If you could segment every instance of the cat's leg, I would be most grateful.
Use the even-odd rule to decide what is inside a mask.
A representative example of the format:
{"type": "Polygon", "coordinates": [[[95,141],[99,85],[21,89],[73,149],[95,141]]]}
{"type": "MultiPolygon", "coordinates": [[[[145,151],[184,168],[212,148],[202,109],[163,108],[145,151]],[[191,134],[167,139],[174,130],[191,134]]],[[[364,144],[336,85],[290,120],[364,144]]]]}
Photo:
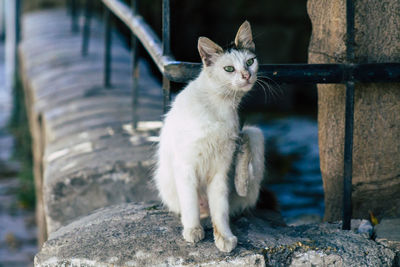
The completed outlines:
{"type": "Polygon", "coordinates": [[[242,140],[242,148],[238,155],[236,163],[234,182],[236,191],[232,190],[230,197],[230,214],[235,215],[241,212],[247,208],[250,208],[256,205],[258,198],[261,184],[264,174],[265,169],[264,160],[264,137],[261,130],[256,127],[245,126],[241,132],[242,140]],[[242,192],[237,192],[238,185],[243,188],[239,188],[242,192]],[[247,194],[243,194],[244,191],[247,194]]]}
{"type": "Polygon", "coordinates": [[[230,252],[236,247],[237,243],[237,238],[232,234],[229,223],[229,205],[228,201],[229,193],[228,185],[227,176],[226,172],[221,172],[216,174],[210,182],[207,190],[208,195],[210,212],[213,225],[215,243],[217,247],[220,251],[226,252],[230,252]]]}
{"type": "Polygon", "coordinates": [[[181,220],[183,227],[183,236],[186,241],[191,242],[198,242],[204,238],[204,231],[200,223],[200,218],[199,203],[197,187],[198,187],[198,183],[196,175],[194,169],[190,166],[184,166],[180,165],[175,168],[175,182],[177,190],[180,206],[181,216],[181,220]]]}

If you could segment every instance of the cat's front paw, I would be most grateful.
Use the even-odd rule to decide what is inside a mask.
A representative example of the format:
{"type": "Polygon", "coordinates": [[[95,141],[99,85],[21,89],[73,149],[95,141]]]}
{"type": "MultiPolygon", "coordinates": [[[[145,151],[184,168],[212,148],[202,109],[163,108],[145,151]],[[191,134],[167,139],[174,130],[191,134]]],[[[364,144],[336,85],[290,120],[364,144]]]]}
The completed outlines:
{"type": "Polygon", "coordinates": [[[224,237],[220,235],[215,235],[215,243],[218,249],[223,252],[231,252],[237,245],[237,238],[236,236],[224,237]]]}
{"type": "Polygon", "coordinates": [[[202,227],[200,226],[192,228],[184,228],[183,232],[183,236],[186,241],[190,242],[195,243],[203,239],[204,237],[204,231],[202,227]]]}

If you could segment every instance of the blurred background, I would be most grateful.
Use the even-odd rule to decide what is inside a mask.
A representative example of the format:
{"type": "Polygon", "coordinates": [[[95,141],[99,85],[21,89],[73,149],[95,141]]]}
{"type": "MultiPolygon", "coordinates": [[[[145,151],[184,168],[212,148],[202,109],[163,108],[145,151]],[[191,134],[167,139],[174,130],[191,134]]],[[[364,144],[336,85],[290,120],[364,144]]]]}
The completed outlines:
{"type": "MultiPolygon", "coordinates": [[[[276,193],[283,216],[288,224],[298,224],[321,221],[324,211],[322,182],[319,167],[317,120],[317,91],[314,85],[290,85],[278,84],[272,80],[264,79],[269,84],[262,88],[255,88],[243,103],[242,108],[247,123],[259,125],[264,131],[267,144],[266,158],[268,166],[268,188],[276,193]]],[[[177,60],[195,62],[200,62],[197,50],[197,40],[199,36],[206,36],[223,46],[232,41],[238,28],[245,19],[251,23],[259,61],[264,64],[307,63],[308,44],[311,33],[311,24],[307,14],[306,0],[291,1],[257,0],[252,1],[240,0],[192,1],[171,0],[171,41],[172,53],[177,60]]],[[[0,266],[30,266],[37,249],[35,245],[34,206],[35,197],[32,176],[32,158],[30,148],[30,139],[24,106],[23,97],[16,88],[13,92],[7,82],[6,66],[5,31],[7,24],[5,8],[6,0],[0,0],[0,239],[0,266]]],[[[161,0],[156,0],[139,1],[138,11],[152,27],[157,34],[161,36],[161,0]]],[[[50,8],[65,8],[66,0],[23,0],[23,13],[44,10],[50,8]]],[[[114,23],[129,48],[130,34],[126,27],[115,19],[114,23]]],[[[98,19],[102,19],[102,1],[93,1],[93,8],[98,19]]],[[[152,66],[153,75],[161,81],[161,76],[156,67],[152,66]]],[[[184,84],[173,84],[173,90],[178,91],[184,84]]],[[[77,1],[80,5],[79,13],[83,13],[83,1],[77,1]]],[[[141,50],[140,56],[146,60],[148,55],[141,50]]]]}

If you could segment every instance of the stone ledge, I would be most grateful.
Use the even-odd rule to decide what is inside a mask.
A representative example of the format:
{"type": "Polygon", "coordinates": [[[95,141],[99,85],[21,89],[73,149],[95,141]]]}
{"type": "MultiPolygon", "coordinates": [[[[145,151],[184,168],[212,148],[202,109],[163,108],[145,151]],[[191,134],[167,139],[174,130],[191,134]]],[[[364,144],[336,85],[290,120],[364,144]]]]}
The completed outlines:
{"type": "MultiPolygon", "coordinates": [[[[19,48],[21,73],[25,92],[33,144],[35,183],[37,195],[37,220],[39,227],[39,239],[42,243],[48,234],[78,217],[86,215],[96,209],[125,202],[156,200],[156,194],[148,186],[151,177],[152,151],[157,130],[151,129],[136,131],[127,128],[132,121],[131,74],[130,53],[119,36],[113,31],[112,68],[111,88],[105,88],[103,82],[103,57],[104,43],[102,22],[94,18],[92,22],[89,54],[83,58],[80,52],[82,36],[70,31],[70,19],[65,10],[48,10],[24,14],[23,19],[23,38],[19,48]]],[[[137,115],[141,121],[160,121],[162,112],[162,92],[160,84],[152,75],[147,64],[140,60],[139,65],[140,78],[138,85],[140,98],[137,108],[137,115]]]]}
{"type": "Polygon", "coordinates": [[[232,230],[238,237],[238,247],[230,253],[223,253],[218,251],[213,242],[212,231],[211,227],[206,227],[205,239],[196,244],[191,244],[184,241],[181,235],[182,228],[178,217],[155,205],[139,203],[131,203],[114,206],[98,210],[67,225],[50,234],[49,239],[35,258],[35,266],[221,266],[395,266],[395,253],[389,249],[352,231],[340,231],[340,224],[320,224],[291,227],[278,226],[270,220],[262,219],[267,217],[274,218],[280,215],[265,211],[257,211],[264,218],[252,216],[241,217],[232,222],[232,230]]]}

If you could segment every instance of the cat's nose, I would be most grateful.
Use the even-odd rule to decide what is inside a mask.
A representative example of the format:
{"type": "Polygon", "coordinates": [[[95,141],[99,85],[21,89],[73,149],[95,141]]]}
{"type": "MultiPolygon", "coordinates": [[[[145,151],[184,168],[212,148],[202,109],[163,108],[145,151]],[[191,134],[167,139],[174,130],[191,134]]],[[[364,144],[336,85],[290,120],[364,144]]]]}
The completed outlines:
{"type": "Polygon", "coordinates": [[[249,80],[251,75],[249,75],[251,74],[247,71],[240,73],[242,74],[242,78],[246,80],[249,80]]]}

